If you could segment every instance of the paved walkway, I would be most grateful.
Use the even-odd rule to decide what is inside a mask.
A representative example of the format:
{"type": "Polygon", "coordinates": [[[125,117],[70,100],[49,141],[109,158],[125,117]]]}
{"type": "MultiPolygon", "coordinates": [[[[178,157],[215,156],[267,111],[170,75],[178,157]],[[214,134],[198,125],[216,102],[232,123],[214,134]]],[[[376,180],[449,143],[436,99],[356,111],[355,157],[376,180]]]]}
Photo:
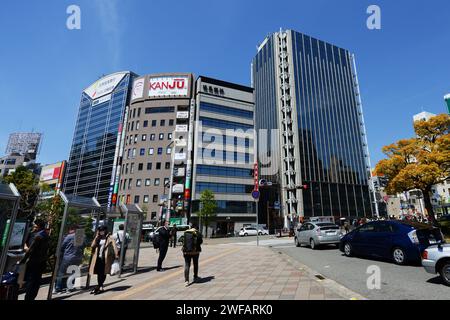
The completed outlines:
{"type": "MultiPolygon", "coordinates": [[[[55,299],[88,300],[162,299],[185,300],[205,300],[209,299],[218,300],[224,299],[263,300],[280,299],[284,300],[301,299],[305,300],[344,299],[364,299],[364,298],[330,280],[321,280],[316,277],[314,271],[267,246],[277,244],[282,245],[286,243],[287,239],[278,240],[271,240],[258,247],[253,242],[247,243],[212,244],[204,245],[200,259],[199,276],[203,279],[198,283],[191,283],[188,287],[184,287],[184,262],[180,247],[170,248],[163,266],[167,270],[163,272],[156,272],[157,253],[153,248],[147,248],[141,249],[139,269],[138,274],[125,276],[121,278],[108,276],[104,293],[96,296],[90,295],[88,291],[80,291],[70,295],[55,295],[55,299]]],[[[49,287],[41,287],[39,299],[45,299],[49,287]]],[[[96,276],[91,282],[96,283],[96,276]]],[[[191,281],[193,271],[191,266],[191,281]]]]}

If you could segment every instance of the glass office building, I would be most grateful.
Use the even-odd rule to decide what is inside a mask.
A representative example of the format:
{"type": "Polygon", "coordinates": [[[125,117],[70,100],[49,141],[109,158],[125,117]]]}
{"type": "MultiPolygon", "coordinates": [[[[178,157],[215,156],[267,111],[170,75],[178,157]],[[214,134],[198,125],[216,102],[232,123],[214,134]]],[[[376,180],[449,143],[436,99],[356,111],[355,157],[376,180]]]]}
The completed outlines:
{"type": "Polygon", "coordinates": [[[260,46],[252,64],[252,80],[255,91],[255,127],[259,132],[258,147],[259,153],[260,173],[263,177],[276,185],[280,196],[280,210],[285,219],[284,225],[288,226],[290,221],[302,216],[342,216],[359,217],[372,215],[369,193],[368,180],[370,175],[367,142],[357,79],[354,57],[349,51],[292,30],[275,32],[266,38],[260,46]]]}
{"type": "Polygon", "coordinates": [[[194,158],[192,192],[192,216],[197,219],[197,214],[200,209],[200,199],[202,191],[209,190],[214,193],[217,204],[217,211],[215,216],[211,219],[209,227],[219,235],[232,234],[244,226],[254,224],[256,220],[256,211],[255,202],[251,196],[254,185],[253,177],[254,155],[254,100],[252,88],[216,79],[201,76],[197,79],[196,88],[196,109],[195,116],[196,124],[194,138],[194,158]]]}
{"type": "Polygon", "coordinates": [[[122,137],[123,125],[126,115],[130,92],[130,85],[135,75],[130,72],[119,72],[103,77],[83,91],[82,95],[65,178],[64,193],[88,197],[96,197],[101,205],[109,207],[116,204],[117,198],[119,172],[123,144],[122,137]]]}

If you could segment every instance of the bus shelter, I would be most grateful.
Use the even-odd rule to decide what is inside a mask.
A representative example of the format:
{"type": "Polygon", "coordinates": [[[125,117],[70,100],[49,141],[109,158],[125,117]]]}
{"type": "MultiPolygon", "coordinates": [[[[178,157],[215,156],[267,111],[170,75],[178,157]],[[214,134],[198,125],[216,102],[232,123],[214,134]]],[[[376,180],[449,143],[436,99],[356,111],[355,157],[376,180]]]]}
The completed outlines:
{"type": "Polygon", "coordinates": [[[120,225],[123,225],[123,235],[121,232],[120,239],[117,243],[120,241],[120,245],[122,249],[120,252],[120,264],[122,267],[120,268],[119,277],[125,272],[137,273],[143,221],[143,216],[141,208],[134,204],[120,204],[119,206],[109,210],[107,213],[107,220],[108,230],[112,230],[111,234],[117,239],[120,225]]]}
{"type": "Polygon", "coordinates": [[[70,195],[66,195],[62,192],[58,193],[64,202],[64,212],[59,226],[59,230],[52,230],[59,233],[55,256],[55,265],[48,293],[48,300],[51,300],[55,289],[57,290],[64,288],[71,291],[80,288],[89,288],[90,281],[89,268],[92,257],[91,244],[95,237],[95,232],[101,221],[103,210],[96,198],[92,198],[70,195]],[[74,249],[70,255],[64,255],[65,247],[68,242],[73,243],[74,249]]]}
{"type": "Polygon", "coordinates": [[[8,252],[11,247],[14,247],[16,242],[22,244],[25,236],[26,227],[21,224],[16,224],[17,211],[19,207],[20,195],[16,188],[13,184],[0,183],[0,280],[6,270],[5,266],[8,256],[8,252]]]}

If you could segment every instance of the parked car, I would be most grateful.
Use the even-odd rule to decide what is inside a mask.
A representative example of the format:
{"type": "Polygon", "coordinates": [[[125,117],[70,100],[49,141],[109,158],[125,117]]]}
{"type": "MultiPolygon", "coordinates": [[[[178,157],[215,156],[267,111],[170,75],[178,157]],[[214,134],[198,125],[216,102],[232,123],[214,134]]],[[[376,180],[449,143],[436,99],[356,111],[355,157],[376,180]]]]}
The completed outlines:
{"type": "Polygon", "coordinates": [[[253,227],[242,227],[239,232],[239,236],[244,236],[257,235],[257,229],[253,227]]]}
{"type": "Polygon", "coordinates": [[[296,227],[294,239],[297,248],[304,244],[309,245],[311,249],[315,249],[321,245],[332,244],[339,245],[341,232],[339,226],[333,223],[325,222],[308,222],[296,227]]]}
{"type": "Polygon", "coordinates": [[[435,274],[439,273],[443,282],[448,286],[450,286],[450,244],[440,244],[438,245],[434,245],[429,247],[423,252],[422,257],[422,265],[428,273],[435,274]]]}
{"type": "Polygon", "coordinates": [[[357,255],[366,256],[372,256],[391,259],[397,264],[405,264],[408,262],[420,262],[423,250],[443,239],[440,229],[426,224],[408,221],[394,221],[374,221],[363,225],[343,236],[340,242],[340,250],[347,256],[357,255]]]}

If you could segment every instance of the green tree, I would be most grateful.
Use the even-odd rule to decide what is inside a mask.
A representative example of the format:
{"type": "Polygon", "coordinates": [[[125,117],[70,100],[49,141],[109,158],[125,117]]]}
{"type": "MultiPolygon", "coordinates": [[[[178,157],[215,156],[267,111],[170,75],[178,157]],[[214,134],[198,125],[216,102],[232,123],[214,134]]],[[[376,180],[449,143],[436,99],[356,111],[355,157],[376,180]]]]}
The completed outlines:
{"type": "Polygon", "coordinates": [[[18,214],[18,218],[26,218],[30,220],[34,219],[35,209],[36,205],[39,198],[39,194],[40,190],[39,188],[38,179],[32,171],[28,169],[23,166],[20,166],[12,173],[3,178],[6,183],[13,183],[16,187],[21,195],[20,200],[20,204],[18,214]]]}
{"type": "Polygon", "coordinates": [[[388,194],[393,194],[406,191],[413,189],[418,189],[422,191],[424,198],[425,206],[431,221],[435,223],[435,218],[431,201],[431,190],[433,185],[444,182],[450,175],[450,135],[449,131],[450,123],[450,117],[446,114],[441,114],[431,118],[427,121],[416,121],[413,126],[417,137],[409,139],[403,139],[382,148],[382,152],[388,157],[382,160],[376,165],[375,172],[378,175],[385,175],[388,179],[387,190],[388,194]]]}
{"type": "Polygon", "coordinates": [[[205,235],[207,238],[208,234],[208,227],[212,219],[212,218],[216,216],[217,207],[217,203],[213,192],[209,190],[203,190],[205,191],[201,192],[200,199],[200,210],[198,213],[199,218],[205,226],[206,227],[206,231],[205,235]]]}

